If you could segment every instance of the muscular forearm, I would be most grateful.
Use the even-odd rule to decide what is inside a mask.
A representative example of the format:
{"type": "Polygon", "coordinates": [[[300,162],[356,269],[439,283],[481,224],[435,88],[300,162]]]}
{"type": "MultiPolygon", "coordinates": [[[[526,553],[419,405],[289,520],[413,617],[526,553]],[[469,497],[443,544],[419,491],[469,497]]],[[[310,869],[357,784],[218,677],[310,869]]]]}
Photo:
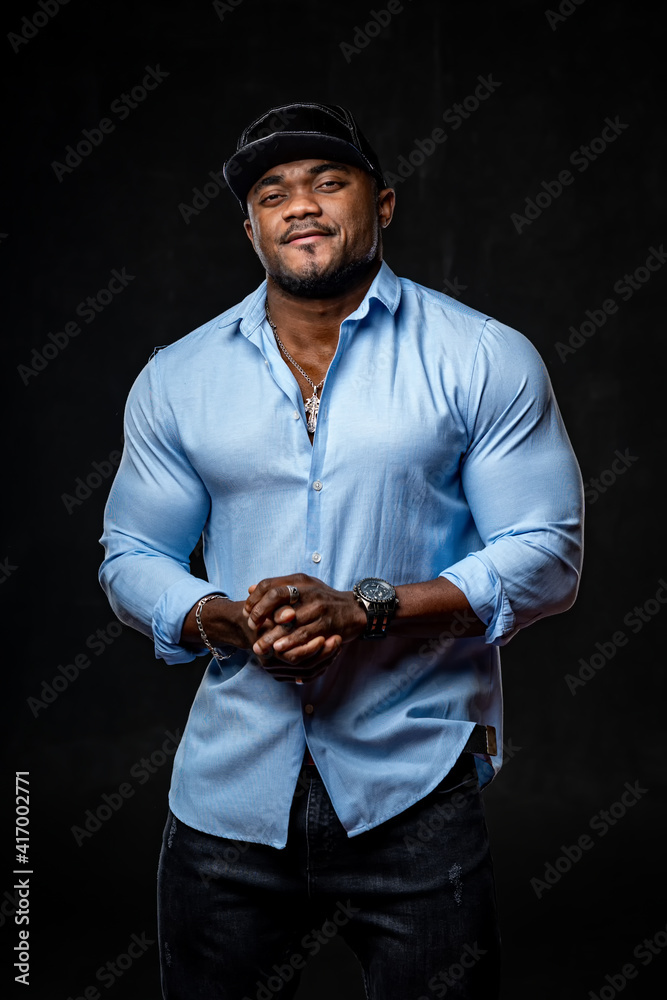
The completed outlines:
{"type": "Polygon", "coordinates": [[[443,631],[449,630],[454,636],[464,638],[483,635],[487,628],[472,610],[464,593],[450,581],[442,576],[430,581],[396,587],[399,604],[389,631],[391,635],[410,636],[420,638],[438,637],[443,631]]]}
{"type": "MultiPolygon", "coordinates": [[[[247,628],[247,620],[243,613],[244,602],[220,599],[206,602],[201,609],[200,618],[208,640],[213,646],[230,645],[249,650],[258,637],[252,632],[247,628]]],[[[182,628],[180,640],[183,645],[202,648],[204,644],[196,620],[196,604],[186,616],[182,628]]]]}
{"type": "MultiPolygon", "coordinates": [[[[201,606],[199,618],[209,643],[214,647],[229,645],[248,650],[254,647],[257,654],[266,657],[270,650],[259,647],[258,641],[263,633],[271,629],[275,636],[283,636],[288,634],[288,628],[281,628],[281,622],[289,623],[295,614],[290,607],[278,607],[273,614],[267,616],[260,629],[249,626],[248,615],[243,612],[247,603],[223,598],[206,602],[201,606]]],[[[204,643],[196,619],[196,613],[198,605],[194,605],[184,619],[180,640],[183,645],[203,649],[204,643]]]]}
{"type": "MultiPolygon", "coordinates": [[[[199,618],[208,641],[212,647],[233,645],[241,649],[253,649],[261,664],[278,680],[296,680],[296,676],[285,664],[274,656],[272,644],[264,644],[261,637],[270,630],[275,640],[289,635],[294,612],[293,608],[286,606],[277,607],[271,615],[267,615],[259,628],[250,626],[245,602],[234,602],[224,598],[207,601],[200,606],[199,618]]],[[[298,673],[306,679],[311,679],[319,675],[336,652],[340,643],[339,637],[327,638],[320,635],[312,639],[308,646],[300,649],[300,665],[298,673]]],[[[197,603],[187,614],[183,624],[180,638],[182,645],[201,648],[205,646],[197,621],[197,603]]]]}

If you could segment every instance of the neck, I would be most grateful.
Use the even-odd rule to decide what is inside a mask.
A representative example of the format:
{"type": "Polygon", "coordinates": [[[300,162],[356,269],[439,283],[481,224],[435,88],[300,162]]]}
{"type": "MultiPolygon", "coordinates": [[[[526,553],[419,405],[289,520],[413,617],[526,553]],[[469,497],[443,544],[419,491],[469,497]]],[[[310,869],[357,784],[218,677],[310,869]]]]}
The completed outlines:
{"type": "Polygon", "coordinates": [[[337,296],[324,299],[315,299],[296,296],[285,291],[267,274],[267,302],[272,319],[284,343],[290,344],[297,350],[312,350],[315,345],[326,350],[336,346],[341,323],[358,308],[382,265],[379,259],[370,271],[355,284],[337,296]]]}

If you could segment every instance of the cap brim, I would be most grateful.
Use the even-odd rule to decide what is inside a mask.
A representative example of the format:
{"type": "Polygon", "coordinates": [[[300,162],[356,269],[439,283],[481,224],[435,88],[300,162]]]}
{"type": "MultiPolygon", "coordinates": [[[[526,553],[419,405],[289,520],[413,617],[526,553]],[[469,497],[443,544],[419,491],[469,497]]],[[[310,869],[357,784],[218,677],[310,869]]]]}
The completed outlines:
{"type": "Polygon", "coordinates": [[[336,160],[360,168],[371,174],[383,185],[383,179],[371,162],[352,144],[336,137],[312,132],[280,132],[254,141],[246,145],[226,162],[223,169],[225,179],[230,189],[237,198],[243,210],[247,214],[247,197],[254,184],[270,169],[282,163],[311,158],[336,160]]]}

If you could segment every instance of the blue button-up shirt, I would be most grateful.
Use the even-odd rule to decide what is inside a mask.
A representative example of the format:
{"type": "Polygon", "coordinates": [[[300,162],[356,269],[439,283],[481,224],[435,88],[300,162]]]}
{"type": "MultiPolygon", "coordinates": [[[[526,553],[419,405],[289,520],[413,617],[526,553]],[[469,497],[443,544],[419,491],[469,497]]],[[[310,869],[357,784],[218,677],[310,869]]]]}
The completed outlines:
{"type": "MultiPolygon", "coordinates": [[[[302,686],[273,680],[250,651],[240,650],[223,663],[211,660],[201,681],[174,764],[170,808],[186,824],[212,835],[285,847],[292,799],[307,743],[343,826],[351,837],[385,822],[429,793],[452,768],[476,722],[494,725],[502,744],[502,705],[499,648],[525,625],[571,606],[579,583],[583,486],[543,362],[528,340],[516,331],[439,293],[397,276],[384,263],[361,304],[341,325],[338,347],[324,383],[316,433],[311,447],[301,393],[265,318],[266,283],[235,307],[156,354],[139,375],[127,400],[123,457],[107,504],[101,582],[118,617],[153,638],[157,655],[173,665],[191,660],[195,654],[178,643],[184,618],[201,596],[221,590],[235,600],[246,599],[248,586],[266,577],[303,572],[347,592],[363,577],[378,576],[398,586],[445,576],[463,591],[487,632],[478,638],[459,638],[465,622],[454,622],[435,640],[389,636],[381,641],[350,641],[321,677],[302,686]],[[190,575],[189,556],[202,532],[208,581],[190,575]]],[[[480,755],[475,759],[484,784],[502,761],[480,755]]]]}

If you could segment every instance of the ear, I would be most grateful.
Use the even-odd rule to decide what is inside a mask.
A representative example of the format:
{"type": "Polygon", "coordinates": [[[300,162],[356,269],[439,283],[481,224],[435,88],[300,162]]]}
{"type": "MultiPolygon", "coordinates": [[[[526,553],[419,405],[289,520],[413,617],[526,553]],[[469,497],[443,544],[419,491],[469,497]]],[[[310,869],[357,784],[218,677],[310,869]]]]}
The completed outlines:
{"type": "Polygon", "coordinates": [[[386,228],[391,221],[393,216],[396,197],[394,188],[386,188],[379,192],[377,201],[380,224],[382,228],[386,228]]]}
{"type": "Polygon", "coordinates": [[[249,218],[244,221],[244,228],[247,235],[254,249],[255,248],[254,237],[252,228],[252,224],[249,218]]]}

